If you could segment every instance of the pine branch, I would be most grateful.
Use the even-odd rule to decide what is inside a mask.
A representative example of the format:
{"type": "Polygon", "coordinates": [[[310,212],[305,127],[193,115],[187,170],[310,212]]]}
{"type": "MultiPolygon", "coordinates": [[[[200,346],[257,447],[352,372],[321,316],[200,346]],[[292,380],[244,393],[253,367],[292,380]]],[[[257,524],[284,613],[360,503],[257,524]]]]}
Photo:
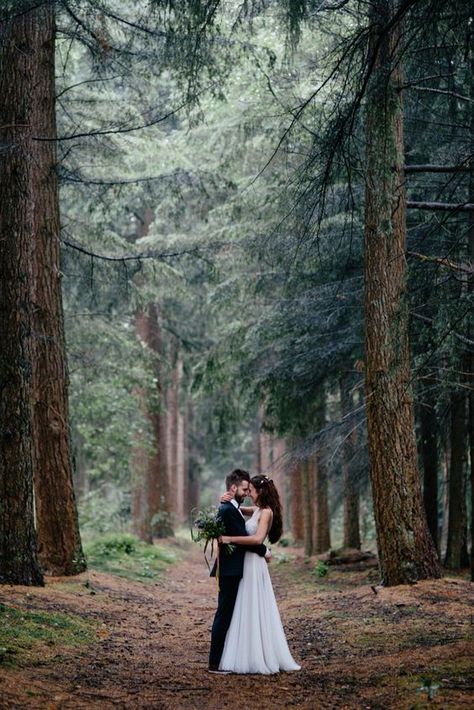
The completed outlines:
{"type": "Polygon", "coordinates": [[[467,102],[471,103],[474,101],[470,97],[464,96],[455,92],[448,90],[439,89],[427,87],[422,87],[413,83],[412,85],[408,85],[408,88],[411,88],[420,91],[435,93],[449,96],[467,102]]]}
{"type": "Polygon", "coordinates": [[[60,241],[68,247],[73,249],[93,258],[113,262],[138,261],[148,259],[153,259],[164,260],[170,258],[174,258],[190,254],[199,254],[199,249],[197,248],[175,252],[166,253],[166,252],[149,251],[130,255],[125,255],[118,257],[98,254],[89,250],[77,243],[64,239],[60,241]]]}
{"type": "Polygon", "coordinates": [[[461,211],[474,212],[474,203],[463,203],[459,204],[434,202],[423,202],[407,201],[407,209],[415,209],[433,211],[440,211],[459,212],[461,211]]]}
{"type": "Polygon", "coordinates": [[[407,251],[406,254],[409,256],[414,257],[420,260],[429,262],[457,271],[471,275],[474,275],[474,265],[470,264],[464,264],[453,262],[447,258],[437,257],[430,256],[411,251],[407,251]]]}
{"type": "Polygon", "coordinates": [[[468,164],[464,163],[458,165],[438,165],[430,164],[408,165],[404,166],[404,170],[405,174],[418,173],[446,173],[469,172],[473,169],[468,164]]]}
{"type": "MultiPolygon", "coordinates": [[[[463,335],[458,333],[451,329],[446,333],[452,335],[458,340],[464,344],[474,347],[474,340],[470,339],[463,335]]],[[[434,324],[434,319],[412,312],[409,314],[414,318],[430,324],[434,324]]]]}

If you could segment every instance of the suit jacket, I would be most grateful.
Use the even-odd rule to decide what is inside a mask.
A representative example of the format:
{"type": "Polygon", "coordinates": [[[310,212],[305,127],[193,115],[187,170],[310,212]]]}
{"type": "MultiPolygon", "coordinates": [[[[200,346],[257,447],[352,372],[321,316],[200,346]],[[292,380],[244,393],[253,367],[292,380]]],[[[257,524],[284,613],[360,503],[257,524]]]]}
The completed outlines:
{"type": "MultiPolygon", "coordinates": [[[[257,545],[243,545],[239,544],[234,546],[233,552],[229,554],[225,545],[219,546],[219,561],[220,567],[219,572],[220,576],[233,576],[242,577],[245,552],[248,551],[254,552],[264,557],[267,547],[263,544],[257,545]]],[[[230,536],[246,536],[245,521],[244,517],[232,503],[229,501],[220,504],[218,513],[225,527],[226,534],[230,536]]],[[[216,576],[217,562],[216,561],[211,572],[212,577],[216,576]]]]}

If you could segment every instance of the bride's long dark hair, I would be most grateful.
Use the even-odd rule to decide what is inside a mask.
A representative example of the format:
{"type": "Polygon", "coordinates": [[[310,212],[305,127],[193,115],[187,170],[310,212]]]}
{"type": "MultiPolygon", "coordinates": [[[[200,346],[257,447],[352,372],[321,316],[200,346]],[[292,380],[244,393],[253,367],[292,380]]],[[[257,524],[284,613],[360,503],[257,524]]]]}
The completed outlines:
{"type": "Polygon", "coordinates": [[[272,480],[262,475],[257,475],[252,477],[250,481],[258,493],[258,506],[264,508],[269,507],[273,513],[273,518],[271,527],[268,536],[270,542],[275,543],[280,539],[283,530],[282,521],[282,511],[281,504],[278,492],[272,480]]]}

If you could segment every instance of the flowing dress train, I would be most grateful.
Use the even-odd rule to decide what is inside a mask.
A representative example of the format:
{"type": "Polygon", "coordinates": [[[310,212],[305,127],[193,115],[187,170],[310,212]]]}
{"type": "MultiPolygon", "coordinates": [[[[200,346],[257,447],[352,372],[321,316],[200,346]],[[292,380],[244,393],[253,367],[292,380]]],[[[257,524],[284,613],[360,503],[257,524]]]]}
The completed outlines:
{"type": "MultiPolygon", "coordinates": [[[[272,674],[281,671],[298,671],[300,667],[293,659],[289,650],[276,601],[267,564],[264,558],[250,552],[245,552],[243,575],[241,580],[230,626],[226,636],[224,649],[219,668],[237,673],[251,673],[272,674]]],[[[261,510],[257,508],[252,516],[246,523],[246,529],[249,536],[256,533],[261,510]]]]}

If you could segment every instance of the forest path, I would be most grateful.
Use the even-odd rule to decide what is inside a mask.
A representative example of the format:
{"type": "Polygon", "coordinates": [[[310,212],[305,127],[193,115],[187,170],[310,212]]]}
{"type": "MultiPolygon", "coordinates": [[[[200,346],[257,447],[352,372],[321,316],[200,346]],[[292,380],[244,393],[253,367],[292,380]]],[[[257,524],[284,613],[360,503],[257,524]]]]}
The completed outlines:
{"type": "MultiPolygon", "coordinates": [[[[200,549],[186,545],[180,549],[181,561],[170,567],[157,584],[143,584],[92,571],[74,578],[51,578],[45,588],[0,587],[0,602],[22,609],[57,611],[81,615],[98,623],[97,642],[78,651],[56,646],[45,648],[41,658],[0,670],[0,708],[92,708],[221,709],[238,707],[248,710],[292,707],[317,709],[332,708],[467,708],[473,706],[472,652],[472,587],[465,579],[453,578],[392,589],[371,589],[376,575],[373,570],[348,571],[332,570],[324,581],[312,576],[298,550],[285,551],[285,555],[272,563],[271,572],[291,651],[302,666],[301,672],[268,676],[215,676],[206,671],[211,625],[216,603],[216,581],[208,578],[200,549]]],[[[168,542],[170,549],[178,543],[168,542]]]]}

